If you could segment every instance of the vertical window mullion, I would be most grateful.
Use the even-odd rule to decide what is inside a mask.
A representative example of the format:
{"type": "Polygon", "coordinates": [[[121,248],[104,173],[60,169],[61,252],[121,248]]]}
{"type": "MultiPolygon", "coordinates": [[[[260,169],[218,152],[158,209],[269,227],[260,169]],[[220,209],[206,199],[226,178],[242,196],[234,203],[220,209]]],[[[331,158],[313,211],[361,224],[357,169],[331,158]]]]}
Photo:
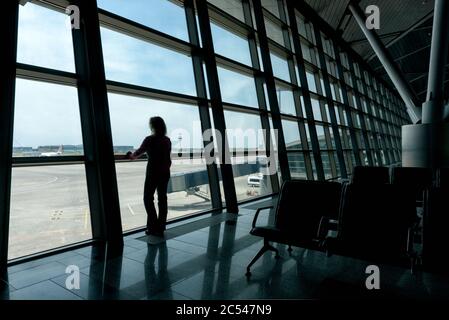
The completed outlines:
{"type": "MultiPolygon", "coordinates": [[[[194,74],[198,97],[201,99],[198,105],[202,132],[212,129],[212,125],[209,112],[209,106],[207,99],[206,79],[203,70],[203,64],[201,56],[199,53],[200,47],[200,43],[195,15],[194,0],[185,0],[184,5],[186,15],[187,25],[190,42],[197,48],[192,51],[192,59],[194,74]]],[[[206,164],[208,175],[212,206],[215,209],[221,209],[223,204],[221,196],[218,171],[217,164],[214,162],[206,164]]],[[[210,142],[204,141],[205,148],[210,142]]]]}
{"type": "Polygon", "coordinates": [[[2,78],[0,88],[0,122],[2,130],[0,137],[0,151],[2,156],[0,158],[0,260],[0,272],[4,273],[7,267],[8,255],[9,231],[10,206],[11,188],[12,161],[13,139],[13,124],[15,93],[16,71],[19,3],[17,1],[8,1],[3,4],[2,10],[5,15],[0,22],[0,32],[3,43],[3,56],[0,63],[2,72],[2,78]]]}

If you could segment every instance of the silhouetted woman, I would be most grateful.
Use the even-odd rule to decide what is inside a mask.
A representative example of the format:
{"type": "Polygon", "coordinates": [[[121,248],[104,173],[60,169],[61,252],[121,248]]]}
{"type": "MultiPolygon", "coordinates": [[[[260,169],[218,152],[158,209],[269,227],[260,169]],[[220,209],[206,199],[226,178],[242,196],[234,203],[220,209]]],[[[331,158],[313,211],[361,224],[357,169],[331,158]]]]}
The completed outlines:
{"type": "Polygon", "coordinates": [[[144,203],[147,214],[147,228],[146,233],[152,235],[163,236],[165,229],[168,211],[167,202],[167,188],[170,177],[171,157],[171,140],[166,136],[167,130],[164,120],[160,117],[151,117],[149,123],[152,134],[144,139],[140,147],[134,153],[128,152],[127,156],[133,160],[138,158],[146,153],[148,157],[144,190],[144,203]],[[158,196],[158,206],[159,216],[157,216],[154,204],[154,194],[157,189],[158,196]]]}

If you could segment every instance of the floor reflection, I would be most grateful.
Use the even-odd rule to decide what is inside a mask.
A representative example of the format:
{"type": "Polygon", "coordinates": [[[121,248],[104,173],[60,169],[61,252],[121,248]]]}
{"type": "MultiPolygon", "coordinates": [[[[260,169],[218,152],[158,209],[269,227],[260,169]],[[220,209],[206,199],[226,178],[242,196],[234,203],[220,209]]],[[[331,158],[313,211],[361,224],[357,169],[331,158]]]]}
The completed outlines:
{"type": "MultiPolygon", "coordinates": [[[[335,256],[329,257],[320,252],[296,248],[290,253],[285,245],[275,244],[282,258],[274,259],[273,253],[267,253],[253,265],[251,279],[245,277],[246,266],[262,245],[262,239],[249,235],[254,211],[242,209],[239,215],[228,215],[226,219],[209,219],[209,226],[203,221],[196,224],[171,229],[170,237],[156,244],[151,244],[141,240],[141,234],[126,237],[122,248],[99,245],[83,248],[10,267],[0,280],[0,299],[143,299],[300,299],[380,297],[447,298],[448,278],[424,273],[410,274],[409,270],[381,265],[382,279],[382,291],[376,296],[366,292],[364,285],[366,278],[365,269],[368,263],[354,259],[335,256]],[[68,275],[64,272],[69,265],[80,266],[80,290],[70,290],[64,285],[68,275]]],[[[259,223],[269,223],[274,220],[273,212],[267,212],[260,215],[259,223]]]]}
{"type": "Polygon", "coordinates": [[[155,245],[147,245],[148,253],[144,264],[145,276],[145,280],[147,291],[147,296],[151,297],[159,293],[164,292],[164,299],[174,299],[170,289],[170,283],[168,269],[168,251],[167,246],[165,242],[155,245]],[[157,267],[156,264],[156,256],[157,258],[157,267]]]}

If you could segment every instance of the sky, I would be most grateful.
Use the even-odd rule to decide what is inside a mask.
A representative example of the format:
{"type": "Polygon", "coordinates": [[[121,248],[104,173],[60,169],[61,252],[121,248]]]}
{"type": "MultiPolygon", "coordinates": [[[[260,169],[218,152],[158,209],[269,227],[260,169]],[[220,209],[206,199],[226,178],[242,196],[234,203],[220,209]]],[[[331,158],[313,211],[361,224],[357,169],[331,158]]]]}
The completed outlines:
{"type": "MultiPolygon", "coordinates": [[[[14,132],[14,147],[36,147],[42,145],[82,144],[82,138],[77,93],[76,88],[27,80],[17,79],[14,132]]],[[[102,27],[101,32],[106,75],[107,79],[195,96],[196,92],[191,57],[122,34],[102,27]]],[[[110,115],[114,145],[127,145],[138,147],[143,138],[149,134],[148,123],[149,116],[161,115],[166,121],[174,146],[198,148],[202,146],[199,125],[199,116],[197,107],[149,99],[109,94],[110,115]],[[177,138],[182,135],[182,142],[177,138]]],[[[73,46],[68,16],[28,2],[25,6],[19,6],[18,62],[75,73],[73,46]]],[[[98,0],[99,7],[156,29],[183,40],[188,41],[184,9],[166,0],[98,0]]],[[[218,69],[223,101],[258,108],[257,97],[253,78],[222,68],[218,69]]],[[[216,52],[247,65],[251,63],[247,41],[218,26],[211,24],[216,52]]],[[[247,129],[252,126],[260,127],[260,120],[256,117],[256,124],[252,117],[234,112],[226,114],[227,127],[247,129]]],[[[289,77],[285,62],[274,57],[273,62],[281,78],[289,77]]],[[[287,92],[281,97],[286,104],[290,114],[293,110],[291,94],[287,92]]]]}

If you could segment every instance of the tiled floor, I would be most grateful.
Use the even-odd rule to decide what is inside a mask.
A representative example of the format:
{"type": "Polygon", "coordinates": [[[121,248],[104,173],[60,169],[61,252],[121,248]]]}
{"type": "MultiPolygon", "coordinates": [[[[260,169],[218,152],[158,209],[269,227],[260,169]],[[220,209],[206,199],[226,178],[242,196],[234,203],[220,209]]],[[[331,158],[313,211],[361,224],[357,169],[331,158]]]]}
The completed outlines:
{"type": "MultiPolygon", "coordinates": [[[[248,280],[245,275],[245,267],[261,247],[262,240],[249,234],[255,207],[253,203],[250,208],[241,208],[239,216],[235,218],[236,223],[210,221],[210,225],[198,223],[199,228],[180,228],[187,231],[156,245],[151,245],[139,239],[144,234],[137,234],[126,238],[123,253],[118,255],[96,247],[87,247],[10,267],[7,274],[0,281],[0,299],[59,299],[68,300],[91,299],[243,299],[276,298],[313,299],[317,298],[376,297],[448,298],[449,279],[419,272],[412,276],[408,270],[395,267],[381,266],[381,289],[373,293],[365,288],[367,262],[335,256],[327,257],[322,253],[296,248],[290,257],[284,245],[278,245],[282,259],[275,259],[271,253],[266,253],[252,268],[252,277],[248,280]],[[67,278],[66,267],[76,265],[80,271],[80,289],[68,290],[66,284],[67,278]]],[[[260,223],[266,223],[273,219],[272,214],[267,211],[260,215],[260,223]]]]}

